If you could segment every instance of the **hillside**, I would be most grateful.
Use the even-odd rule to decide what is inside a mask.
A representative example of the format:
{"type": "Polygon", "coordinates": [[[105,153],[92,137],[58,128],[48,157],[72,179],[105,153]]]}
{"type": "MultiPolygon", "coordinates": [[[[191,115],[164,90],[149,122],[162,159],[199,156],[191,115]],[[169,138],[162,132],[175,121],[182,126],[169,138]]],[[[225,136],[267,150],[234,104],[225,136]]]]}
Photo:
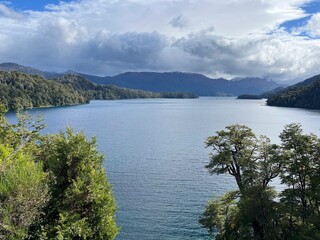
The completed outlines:
{"type": "Polygon", "coordinates": [[[40,76],[36,75],[31,75],[19,72],[0,72],[0,102],[12,110],[19,110],[27,108],[39,107],[72,105],[79,104],[88,103],[89,99],[85,96],[71,87],[57,82],[46,80],[40,76]]]}
{"type": "Polygon", "coordinates": [[[0,66],[0,71],[14,71],[21,72],[33,75],[38,75],[48,79],[54,78],[60,76],[64,74],[58,74],[60,73],[49,72],[43,71],[29,67],[24,66],[14,63],[1,63],[0,66]]]}
{"type": "Polygon", "coordinates": [[[267,105],[272,106],[292,107],[303,108],[316,109],[320,109],[320,74],[304,81],[287,88],[283,90],[279,93],[274,95],[267,100],[267,105]]]}
{"type": "Polygon", "coordinates": [[[32,75],[20,72],[0,71],[0,102],[5,105],[8,109],[15,110],[37,107],[63,106],[87,103],[91,100],[108,100],[121,99],[144,98],[196,98],[196,95],[184,93],[156,93],[139,90],[132,90],[113,86],[99,85],[93,83],[78,75],[70,74],[52,80],[48,80],[38,75],[32,75]]]}
{"type": "Polygon", "coordinates": [[[212,79],[200,74],[173,72],[166,73],[144,72],[129,72],[121,74],[112,77],[100,77],[81,74],[84,77],[98,84],[102,84],[115,85],[120,87],[124,87],[132,89],[140,89],[148,91],[161,92],[190,92],[202,96],[235,96],[243,94],[260,94],[264,92],[272,90],[280,86],[280,85],[273,81],[262,78],[245,78],[234,81],[226,80],[222,78],[216,79],[212,79]]]}
{"type": "Polygon", "coordinates": [[[177,93],[173,92],[163,93],[157,93],[148,91],[136,90],[107,85],[101,85],[93,83],[83,77],[76,74],[67,74],[63,76],[53,80],[55,81],[64,84],[75,89],[80,92],[89,99],[94,100],[106,100],[123,99],[146,98],[197,98],[197,96],[193,94],[187,93],[177,93]]]}

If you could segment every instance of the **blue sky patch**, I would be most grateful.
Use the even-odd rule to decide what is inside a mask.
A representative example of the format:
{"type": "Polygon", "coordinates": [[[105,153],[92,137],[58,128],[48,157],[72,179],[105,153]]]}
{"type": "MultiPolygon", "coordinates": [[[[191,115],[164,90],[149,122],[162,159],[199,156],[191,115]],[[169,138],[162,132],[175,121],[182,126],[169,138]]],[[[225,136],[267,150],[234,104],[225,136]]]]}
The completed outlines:
{"type": "Polygon", "coordinates": [[[280,27],[284,27],[287,31],[290,31],[296,28],[299,28],[305,26],[310,19],[311,17],[311,15],[300,19],[293,20],[285,22],[284,23],[280,25],[280,27]]]}
{"type": "Polygon", "coordinates": [[[320,12],[320,0],[316,0],[311,2],[310,3],[303,6],[302,8],[306,13],[313,14],[320,12]]]}
{"type": "MultiPolygon", "coordinates": [[[[293,30],[301,28],[306,25],[311,18],[313,14],[319,13],[320,11],[320,0],[316,0],[304,5],[302,8],[305,12],[306,13],[311,15],[304,17],[303,18],[289,21],[287,21],[281,24],[280,27],[284,28],[289,32],[293,31],[293,30]]],[[[305,32],[301,32],[299,35],[303,36],[307,36],[307,34],[305,32]]]]}
{"type": "MultiPolygon", "coordinates": [[[[4,3],[16,10],[30,10],[41,11],[45,10],[45,6],[49,4],[58,4],[62,1],[58,0],[34,0],[30,1],[22,0],[14,0],[8,1],[0,1],[2,3],[4,3]]],[[[70,2],[73,0],[65,0],[62,2],[70,2]]]]}

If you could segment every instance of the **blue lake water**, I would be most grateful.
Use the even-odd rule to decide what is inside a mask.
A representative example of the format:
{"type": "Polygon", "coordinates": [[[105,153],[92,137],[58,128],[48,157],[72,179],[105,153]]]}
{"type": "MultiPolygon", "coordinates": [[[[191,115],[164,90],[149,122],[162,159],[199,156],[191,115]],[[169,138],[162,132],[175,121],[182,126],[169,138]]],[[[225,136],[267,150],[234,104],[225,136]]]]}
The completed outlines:
{"type": "MultiPolygon", "coordinates": [[[[209,149],[205,149],[204,141],[209,136],[222,129],[227,125],[236,123],[248,125],[258,134],[268,135],[274,142],[279,142],[278,136],[285,125],[294,122],[300,122],[307,133],[313,132],[319,135],[320,111],[272,107],[265,106],[265,100],[236,100],[232,98],[200,98],[198,99],[156,99],[105,101],[92,101],[89,105],[31,110],[33,116],[41,111],[47,124],[46,133],[55,133],[70,126],[79,131],[83,130],[89,137],[96,136],[99,150],[106,156],[105,165],[108,177],[113,186],[118,207],[117,220],[121,230],[116,240],[164,240],[209,239],[205,230],[198,224],[198,220],[204,209],[206,203],[213,195],[218,196],[235,187],[235,183],[231,177],[223,175],[215,176],[210,176],[204,167],[208,161],[209,149]]],[[[7,116],[10,121],[14,121],[14,114],[9,112],[7,116]]]]}

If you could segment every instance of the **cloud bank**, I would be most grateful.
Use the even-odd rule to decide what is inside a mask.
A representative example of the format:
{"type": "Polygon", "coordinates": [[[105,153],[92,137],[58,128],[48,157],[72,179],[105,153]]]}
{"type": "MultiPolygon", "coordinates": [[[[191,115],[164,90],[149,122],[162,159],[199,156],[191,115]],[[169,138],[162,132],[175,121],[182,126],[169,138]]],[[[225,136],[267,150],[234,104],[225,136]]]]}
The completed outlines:
{"type": "Polygon", "coordinates": [[[127,71],[180,71],[201,73],[214,77],[257,76],[286,80],[302,79],[319,73],[320,55],[320,13],[310,15],[301,8],[312,1],[308,0],[174,0],[81,0],[67,3],[62,1],[59,5],[47,5],[45,11],[16,11],[7,4],[0,4],[0,62],[14,62],[51,71],[60,71],[73,70],[90,74],[105,75],[113,75],[127,71]],[[309,16],[307,23],[294,33],[280,26],[285,22],[302,19],[309,16]]]}

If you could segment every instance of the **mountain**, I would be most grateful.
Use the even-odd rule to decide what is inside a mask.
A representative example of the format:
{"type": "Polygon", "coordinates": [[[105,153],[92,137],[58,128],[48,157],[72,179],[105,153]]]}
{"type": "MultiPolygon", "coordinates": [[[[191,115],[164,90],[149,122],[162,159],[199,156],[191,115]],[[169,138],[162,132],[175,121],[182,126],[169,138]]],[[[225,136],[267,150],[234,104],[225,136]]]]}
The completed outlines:
{"type": "Polygon", "coordinates": [[[173,92],[167,93],[158,93],[147,91],[124,88],[119,87],[111,85],[104,85],[96,84],[77,74],[67,74],[63,76],[52,80],[71,87],[82,93],[86,97],[91,100],[106,100],[123,99],[146,98],[197,98],[197,96],[193,94],[187,93],[177,93],[173,92]]]}
{"type": "Polygon", "coordinates": [[[51,72],[42,71],[40,70],[29,67],[24,66],[14,63],[3,63],[1,64],[0,65],[0,71],[14,71],[21,72],[33,75],[38,75],[48,79],[54,78],[62,75],[62,74],[51,72]]]}
{"type": "Polygon", "coordinates": [[[274,95],[267,100],[267,105],[272,106],[292,107],[303,108],[316,109],[320,109],[320,74],[310,78],[302,82],[296,84],[285,89],[274,95]]]}
{"type": "Polygon", "coordinates": [[[244,78],[231,81],[222,78],[216,79],[212,79],[200,74],[176,72],[161,73],[149,72],[128,72],[126,73],[120,74],[113,77],[101,77],[82,74],[81,75],[90,80],[98,84],[102,84],[115,85],[120,87],[124,87],[132,89],[139,89],[157,92],[190,92],[200,96],[236,96],[242,94],[260,94],[264,92],[272,90],[280,86],[280,85],[273,81],[263,78],[244,78]]]}
{"type": "Polygon", "coordinates": [[[134,90],[122,88],[114,86],[100,85],[95,84],[88,80],[78,75],[72,74],[68,74],[49,81],[41,76],[28,74],[17,71],[0,71],[0,103],[5,105],[9,110],[19,110],[36,107],[65,106],[87,103],[91,100],[106,100],[121,99],[144,98],[196,98],[196,96],[192,94],[182,93],[156,93],[139,90],[134,90]]]}
{"type": "MultiPolygon", "coordinates": [[[[236,78],[233,80],[228,80],[221,78],[215,79],[209,78],[201,74],[176,72],[167,72],[163,73],[151,72],[127,72],[111,77],[107,76],[103,77],[78,73],[75,73],[97,84],[112,85],[125,88],[156,92],[187,92],[202,96],[237,96],[243,94],[253,94],[257,95],[274,89],[281,86],[279,84],[269,79],[263,78],[236,78]]],[[[0,65],[0,70],[9,71],[18,71],[30,74],[36,74],[48,79],[60,77],[64,75],[59,73],[47,72],[24,66],[13,63],[4,63],[0,65]]]]}

